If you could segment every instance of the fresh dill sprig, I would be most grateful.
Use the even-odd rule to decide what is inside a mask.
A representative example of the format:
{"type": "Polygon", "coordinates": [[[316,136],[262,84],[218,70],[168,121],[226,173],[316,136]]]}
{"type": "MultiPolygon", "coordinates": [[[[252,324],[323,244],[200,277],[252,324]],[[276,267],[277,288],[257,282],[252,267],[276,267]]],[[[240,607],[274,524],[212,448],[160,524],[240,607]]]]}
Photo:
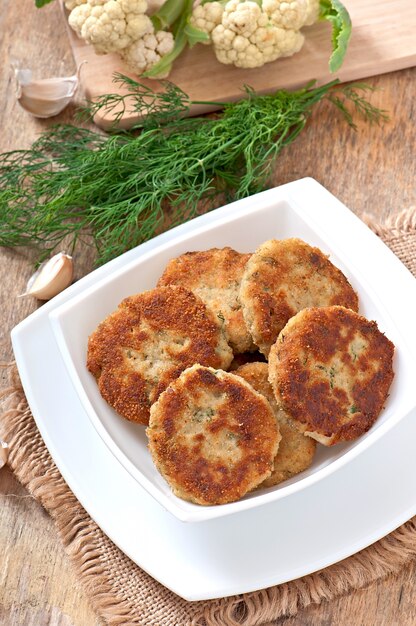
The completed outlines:
{"type": "Polygon", "coordinates": [[[353,112],[357,113],[361,118],[371,123],[379,124],[388,121],[389,117],[387,111],[374,106],[364,97],[363,93],[375,91],[375,88],[370,86],[365,83],[360,83],[356,82],[342,87],[339,95],[335,92],[328,95],[328,99],[339,109],[350,126],[355,130],[358,129],[353,118],[353,112]],[[352,104],[352,111],[348,110],[347,103],[352,104]]]}
{"type": "Polygon", "coordinates": [[[106,114],[117,132],[107,135],[77,126],[61,125],[51,127],[33,144],[30,150],[9,152],[0,156],[0,246],[30,246],[39,249],[43,258],[57,248],[64,238],[69,238],[73,247],[83,233],[90,235],[97,248],[97,264],[105,262],[167,228],[183,222],[198,214],[202,202],[205,210],[214,207],[219,200],[237,199],[262,190],[266,185],[280,151],[292,142],[303,129],[315,104],[326,98],[340,110],[349,125],[354,126],[352,114],[346,105],[350,103],[357,114],[372,122],[379,123],[385,119],[385,112],[375,108],[363,96],[368,87],[362,84],[340,87],[337,80],[316,88],[312,83],[294,93],[282,90],[270,95],[258,95],[246,86],[243,100],[235,103],[209,103],[224,110],[212,117],[184,117],[193,103],[184,92],[171,83],[164,83],[160,93],[129,78],[118,75],[114,78],[126,88],[124,95],[106,94],[90,105],[88,115],[92,117],[99,112],[106,114]],[[136,128],[124,132],[119,126],[122,113],[131,109],[141,116],[136,128]]]}
{"type": "Polygon", "coordinates": [[[120,123],[125,114],[138,116],[138,120],[134,128],[138,128],[163,125],[174,119],[185,116],[188,112],[191,103],[187,94],[174,84],[168,81],[159,81],[163,87],[163,91],[155,91],[150,87],[120,73],[114,73],[113,82],[122,88],[123,93],[107,94],[100,96],[94,101],[89,101],[85,107],[80,110],[77,117],[80,122],[92,119],[99,113],[104,114],[109,124],[109,130],[115,132],[121,130],[120,123]]]}

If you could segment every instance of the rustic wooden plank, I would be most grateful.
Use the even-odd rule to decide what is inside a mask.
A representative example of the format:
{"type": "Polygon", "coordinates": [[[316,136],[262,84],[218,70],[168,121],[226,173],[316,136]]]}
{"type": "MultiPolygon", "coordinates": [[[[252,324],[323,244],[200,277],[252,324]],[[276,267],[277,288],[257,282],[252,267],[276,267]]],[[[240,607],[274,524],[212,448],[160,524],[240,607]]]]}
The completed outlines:
{"type": "MultiPolygon", "coordinates": [[[[103,622],[95,613],[60,542],[54,523],[42,507],[17,482],[8,468],[4,467],[0,472],[0,626],[102,626],[103,622]]],[[[52,5],[37,11],[32,1],[1,0],[0,17],[0,44],[2,55],[0,67],[0,152],[28,147],[51,121],[37,121],[16,104],[14,83],[11,62],[20,62],[21,66],[31,68],[37,78],[72,74],[75,66],[59,6],[52,5]]],[[[18,294],[23,292],[28,278],[33,272],[33,265],[27,252],[0,249],[0,362],[10,361],[12,354],[9,336],[11,328],[37,308],[37,300],[30,298],[17,298],[18,294]]],[[[59,118],[52,121],[70,122],[73,118],[74,107],[69,107],[59,118]]],[[[77,262],[77,275],[87,270],[88,263],[82,253],[77,262]]],[[[3,372],[0,387],[5,385],[3,372]]]]}
{"type": "MultiPolygon", "coordinates": [[[[282,88],[298,88],[314,78],[321,84],[335,78],[328,71],[328,61],[330,54],[330,26],[326,23],[320,23],[304,29],[306,41],[301,52],[290,58],[281,59],[254,70],[238,69],[218,63],[210,46],[199,45],[187,51],[178,59],[169,78],[189,95],[192,100],[234,101],[241,98],[243,85],[249,85],[259,92],[266,93],[282,88]]],[[[416,2],[412,0],[391,0],[387,3],[376,0],[344,0],[353,21],[353,33],[344,65],[336,76],[343,81],[356,80],[416,65],[416,2]]],[[[82,69],[81,81],[87,95],[91,100],[104,93],[123,93],[123,89],[111,83],[114,72],[121,72],[136,79],[117,55],[96,55],[92,47],[87,45],[68,27],[71,44],[77,64],[88,61],[82,69]]],[[[192,106],[191,113],[195,114],[213,110],[205,105],[192,106]]],[[[124,126],[131,125],[138,117],[133,113],[125,113],[124,126]]],[[[99,113],[96,118],[96,123],[106,128],[109,120],[99,113]]],[[[146,84],[157,87],[157,81],[142,80],[146,84]]]]}

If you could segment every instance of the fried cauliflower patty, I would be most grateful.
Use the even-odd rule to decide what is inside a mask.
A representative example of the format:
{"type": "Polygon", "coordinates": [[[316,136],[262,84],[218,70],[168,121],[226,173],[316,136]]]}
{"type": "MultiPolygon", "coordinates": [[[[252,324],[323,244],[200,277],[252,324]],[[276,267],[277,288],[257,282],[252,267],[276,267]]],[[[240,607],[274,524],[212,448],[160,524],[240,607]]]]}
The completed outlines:
{"type": "Polygon", "coordinates": [[[101,395],[120,415],[133,422],[148,424],[150,407],[169,384],[185,369],[196,363],[226,369],[231,363],[233,355],[217,319],[198,297],[184,288],[171,286],[158,288],[129,297],[122,301],[116,311],[106,318],[89,338],[87,364],[89,371],[96,377],[101,395]]]}
{"type": "Polygon", "coordinates": [[[303,435],[295,426],[283,409],[277,405],[268,377],[268,364],[261,362],[254,362],[241,365],[234,373],[243,378],[257,391],[267,399],[271,406],[278,423],[281,439],[271,475],[260,484],[259,488],[275,486],[310,467],[313,459],[317,443],[312,439],[303,435]]]}
{"type": "Polygon", "coordinates": [[[378,329],[377,324],[344,307],[334,306],[330,307],[305,309],[289,320],[271,350],[269,358],[269,378],[276,398],[296,424],[300,431],[326,445],[355,439],[370,428],[384,406],[393,377],[392,365],[394,346],[378,329]]]}
{"type": "Polygon", "coordinates": [[[255,349],[253,343],[244,321],[238,295],[242,276],[247,262],[251,255],[238,252],[229,247],[221,249],[215,248],[204,251],[188,252],[170,261],[158,282],[158,286],[175,285],[180,285],[196,293],[224,324],[229,343],[235,353],[241,353],[255,349]]]}
{"type": "Polygon", "coordinates": [[[149,447],[154,463],[178,497],[203,505],[223,504],[237,500],[254,488],[270,475],[280,439],[279,428],[269,403],[245,381],[233,374],[211,368],[195,365],[182,373],[161,395],[151,409],[149,426],[146,431],[149,439],[149,447]]]}
{"type": "Polygon", "coordinates": [[[300,239],[293,238],[281,240],[270,240],[263,243],[249,259],[241,282],[240,299],[243,309],[243,315],[254,342],[266,356],[286,322],[299,311],[308,307],[339,305],[358,311],[358,298],[344,274],[317,248],[312,247],[300,239]]]}

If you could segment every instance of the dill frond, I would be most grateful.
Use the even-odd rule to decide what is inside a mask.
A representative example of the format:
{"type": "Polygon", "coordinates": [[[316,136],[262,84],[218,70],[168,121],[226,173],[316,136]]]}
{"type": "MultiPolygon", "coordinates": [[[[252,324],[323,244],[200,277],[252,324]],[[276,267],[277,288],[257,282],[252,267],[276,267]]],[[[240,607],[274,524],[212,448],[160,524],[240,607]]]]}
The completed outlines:
{"type": "Polygon", "coordinates": [[[103,263],[154,236],[160,231],[183,222],[198,214],[202,202],[205,209],[213,208],[220,199],[230,200],[250,195],[265,188],[280,151],[293,142],[304,127],[313,107],[325,97],[337,107],[350,125],[354,125],[353,116],[347,105],[369,121],[380,123],[387,115],[367,102],[362,94],[363,85],[338,88],[338,80],[316,88],[312,83],[294,93],[283,90],[263,97],[246,86],[243,100],[235,103],[213,103],[224,106],[222,112],[214,117],[185,117],[193,103],[183,91],[166,81],[160,93],[127,77],[116,75],[115,80],[126,88],[123,95],[105,95],[90,105],[82,114],[93,118],[99,111],[113,118],[115,132],[109,135],[72,125],[58,125],[50,128],[35,142],[30,150],[12,152],[0,155],[0,246],[30,246],[40,250],[42,257],[55,250],[63,239],[69,237],[74,248],[82,233],[90,235],[98,251],[97,264],[103,263]],[[127,110],[139,111],[141,119],[136,128],[129,131],[119,131],[120,115],[127,110]]]}

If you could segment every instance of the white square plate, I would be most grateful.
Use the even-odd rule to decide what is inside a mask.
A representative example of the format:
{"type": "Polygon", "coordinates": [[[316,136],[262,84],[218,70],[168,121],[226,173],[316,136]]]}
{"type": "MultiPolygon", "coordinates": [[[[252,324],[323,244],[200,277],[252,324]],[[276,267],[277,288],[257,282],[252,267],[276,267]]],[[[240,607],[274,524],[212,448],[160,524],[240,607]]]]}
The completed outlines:
{"type": "MultiPolygon", "coordinates": [[[[296,578],[340,560],[382,537],[416,513],[414,440],[416,436],[416,418],[414,384],[416,369],[416,332],[414,324],[416,281],[384,244],[328,192],[311,179],[304,179],[215,211],[144,244],[85,277],[22,322],[11,335],[22,382],[37,425],[61,473],[82,504],[103,530],[130,558],[166,586],[188,600],[200,600],[251,591],[296,578]],[[397,346],[396,377],[388,405],[373,430],[351,447],[339,448],[335,459],[318,459],[318,466],[301,479],[242,502],[251,504],[230,510],[230,506],[204,508],[191,505],[191,510],[240,512],[236,515],[184,525],[145,492],[131,470],[123,469],[117,440],[114,444],[106,424],[90,413],[88,405],[95,392],[84,388],[76,350],[80,350],[85,361],[85,346],[78,336],[87,334],[124,296],[142,287],[142,283],[131,283],[135,268],[153,258],[158,273],[164,260],[157,265],[158,253],[167,256],[196,246],[227,245],[249,250],[268,237],[297,235],[331,253],[332,260],[346,272],[360,296],[362,313],[375,319],[397,346]],[[81,315],[72,326],[65,312],[77,310],[77,302],[85,303],[91,294],[105,293],[107,284],[112,284],[103,302],[94,300],[100,312],[85,311],[85,328],[81,315]],[[121,286],[125,276],[130,284],[121,286]],[[238,237],[246,238],[240,246],[238,237]],[[76,347],[71,356],[71,342],[76,347]]],[[[194,519],[185,509],[184,519],[194,519]]]]}
{"type": "Polygon", "coordinates": [[[80,290],[61,306],[55,306],[49,315],[59,347],[67,366],[69,374],[86,411],[98,432],[115,456],[135,479],[169,511],[183,521],[198,521],[211,519],[262,505],[284,497],[308,486],[332,472],[364,450],[416,405],[411,378],[413,359],[411,348],[415,333],[406,304],[409,294],[400,289],[400,284],[408,273],[387,247],[341,204],[310,180],[271,190],[237,202],[191,222],[192,229],[180,227],[171,232],[168,240],[154,239],[152,247],[147,244],[124,256],[124,261],[116,270],[109,263],[93,283],[80,290]],[[361,313],[370,319],[374,319],[396,346],[395,377],[386,406],[373,428],[357,441],[328,448],[319,446],[312,465],[308,470],[278,486],[249,494],[240,501],[220,506],[202,507],[177,498],[156,469],[148,451],[144,426],[124,421],[101,397],[96,382],[85,366],[88,337],[100,322],[115,309],[124,297],[154,287],[169,259],[189,250],[200,250],[228,245],[242,252],[253,250],[266,239],[299,237],[329,254],[332,261],[346,274],[359,296],[361,313]],[[393,295],[392,288],[396,291],[399,285],[400,296],[393,295]]]}

